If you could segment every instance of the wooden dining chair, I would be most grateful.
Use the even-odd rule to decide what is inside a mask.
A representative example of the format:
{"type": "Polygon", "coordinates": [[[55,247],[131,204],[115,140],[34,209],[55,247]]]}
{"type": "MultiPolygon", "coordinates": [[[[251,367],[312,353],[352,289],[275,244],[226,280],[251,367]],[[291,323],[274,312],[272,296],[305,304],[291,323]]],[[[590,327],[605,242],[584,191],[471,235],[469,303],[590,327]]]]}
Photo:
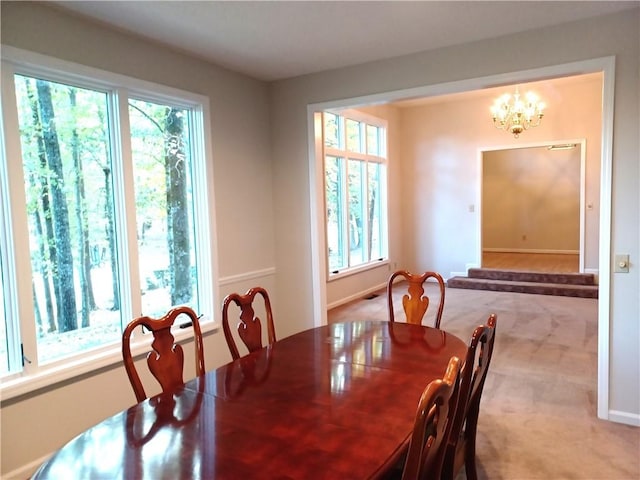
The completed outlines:
{"type": "Polygon", "coordinates": [[[267,291],[261,287],[253,287],[243,295],[236,293],[232,293],[226,296],[223,302],[222,322],[225,336],[231,355],[234,360],[241,357],[229,325],[229,308],[233,302],[240,309],[239,322],[237,326],[237,331],[240,338],[249,351],[252,352],[263,347],[262,338],[262,325],[260,319],[256,316],[254,308],[254,301],[256,296],[259,295],[263,298],[266,315],[267,340],[269,344],[273,344],[276,340],[275,330],[270,300],[267,291]]]}
{"type": "Polygon", "coordinates": [[[497,315],[491,314],[486,325],[480,325],[474,331],[468,346],[468,353],[461,373],[460,392],[460,398],[445,456],[442,480],[452,480],[457,476],[463,464],[465,467],[466,479],[477,480],[475,457],[476,435],[480,404],[483,388],[492,356],[494,346],[497,315]]]}
{"type": "Polygon", "coordinates": [[[440,295],[438,309],[436,313],[434,325],[435,328],[440,328],[441,319],[444,307],[445,295],[445,283],[441,275],[435,272],[428,271],[421,274],[414,274],[405,270],[398,270],[389,277],[387,284],[387,295],[389,314],[389,321],[395,321],[395,316],[393,300],[394,287],[399,286],[400,282],[395,280],[400,277],[404,278],[408,284],[407,287],[407,292],[402,299],[402,303],[406,318],[407,323],[417,324],[421,324],[430,303],[429,297],[424,295],[424,283],[429,279],[435,279],[439,286],[440,295]]]}
{"type": "Polygon", "coordinates": [[[445,453],[452,426],[459,394],[460,368],[460,358],[453,356],[450,360],[443,378],[430,382],[424,390],[419,402],[414,425],[402,474],[402,480],[440,480],[445,453]]]}
{"type": "Polygon", "coordinates": [[[189,306],[180,306],[172,309],[162,317],[157,319],[146,316],[137,317],[129,323],[123,332],[122,343],[122,354],[125,368],[138,402],[147,398],[146,394],[131,353],[131,334],[137,327],[142,326],[153,334],[152,349],[147,356],[147,363],[150,371],[160,384],[163,392],[169,391],[183,384],[184,351],[181,345],[175,342],[171,329],[181,315],[186,315],[189,320],[179,326],[184,329],[189,326],[193,329],[195,350],[195,372],[197,376],[205,374],[203,339],[197,314],[189,306]]]}

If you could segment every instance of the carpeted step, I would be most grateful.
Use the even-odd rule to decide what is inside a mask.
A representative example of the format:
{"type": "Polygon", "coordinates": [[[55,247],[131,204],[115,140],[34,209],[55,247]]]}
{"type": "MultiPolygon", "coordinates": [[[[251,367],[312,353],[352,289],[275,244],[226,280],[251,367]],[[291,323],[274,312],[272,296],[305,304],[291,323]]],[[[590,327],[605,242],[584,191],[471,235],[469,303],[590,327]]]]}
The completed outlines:
{"type": "Polygon", "coordinates": [[[503,280],[462,277],[452,277],[447,282],[447,286],[451,288],[457,288],[524,293],[547,295],[563,296],[587,298],[598,298],[598,285],[577,285],[556,283],[534,282],[503,280]]]}
{"type": "Polygon", "coordinates": [[[595,277],[593,274],[575,273],[556,273],[542,272],[518,271],[483,268],[469,268],[467,277],[476,279],[499,280],[521,282],[534,282],[555,284],[576,285],[595,285],[595,277]]]}

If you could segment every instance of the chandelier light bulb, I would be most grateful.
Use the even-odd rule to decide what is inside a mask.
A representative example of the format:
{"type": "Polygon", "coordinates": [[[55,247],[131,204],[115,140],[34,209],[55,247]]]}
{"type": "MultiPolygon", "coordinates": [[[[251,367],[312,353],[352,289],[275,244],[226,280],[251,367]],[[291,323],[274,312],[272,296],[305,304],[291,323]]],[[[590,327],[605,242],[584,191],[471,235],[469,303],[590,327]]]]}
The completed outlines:
{"type": "Polygon", "coordinates": [[[509,131],[516,139],[525,130],[539,125],[544,114],[545,103],[539,101],[538,96],[532,92],[527,92],[522,100],[517,87],[512,99],[510,94],[506,93],[497,99],[491,108],[491,112],[494,124],[497,128],[509,131]]]}

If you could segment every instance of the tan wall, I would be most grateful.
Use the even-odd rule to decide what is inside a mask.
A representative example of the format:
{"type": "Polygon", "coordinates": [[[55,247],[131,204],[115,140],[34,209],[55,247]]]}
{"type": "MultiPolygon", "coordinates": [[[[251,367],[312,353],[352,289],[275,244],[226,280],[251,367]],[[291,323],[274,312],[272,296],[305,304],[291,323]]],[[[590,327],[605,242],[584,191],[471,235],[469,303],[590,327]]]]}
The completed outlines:
{"type": "Polygon", "coordinates": [[[526,251],[556,253],[578,253],[580,246],[580,146],[570,150],[549,150],[545,147],[500,150],[483,153],[482,172],[482,250],[519,252],[526,251]]]}

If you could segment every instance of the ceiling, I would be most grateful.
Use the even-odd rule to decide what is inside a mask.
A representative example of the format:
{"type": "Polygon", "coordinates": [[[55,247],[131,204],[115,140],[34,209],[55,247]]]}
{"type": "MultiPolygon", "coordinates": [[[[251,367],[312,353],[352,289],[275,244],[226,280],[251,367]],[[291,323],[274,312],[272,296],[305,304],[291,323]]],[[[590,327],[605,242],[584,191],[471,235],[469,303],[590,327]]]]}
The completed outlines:
{"type": "Polygon", "coordinates": [[[56,1],[47,3],[132,33],[154,40],[174,49],[261,80],[272,81],[459,44],[471,42],[616,12],[640,6],[640,1],[382,1],[81,1],[56,1]]]}

